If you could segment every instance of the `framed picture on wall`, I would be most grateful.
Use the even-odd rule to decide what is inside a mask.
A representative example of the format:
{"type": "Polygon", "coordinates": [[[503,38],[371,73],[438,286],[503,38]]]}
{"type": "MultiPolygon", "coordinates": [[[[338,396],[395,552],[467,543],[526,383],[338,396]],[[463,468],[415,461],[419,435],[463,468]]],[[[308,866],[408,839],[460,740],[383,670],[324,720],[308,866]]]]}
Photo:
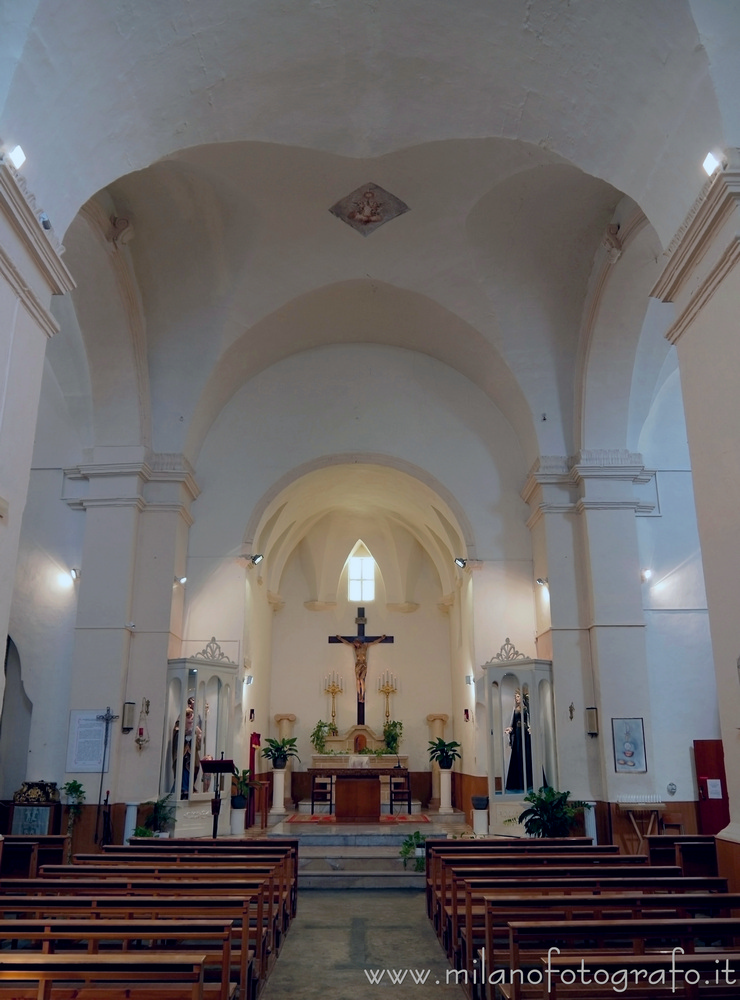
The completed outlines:
{"type": "Polygon", "coordinates": [[[642,773],[647,772],[647,766],[645,748],[643,718],[612,718],[612,724],[615,771],[621,773],[642,773]]]}

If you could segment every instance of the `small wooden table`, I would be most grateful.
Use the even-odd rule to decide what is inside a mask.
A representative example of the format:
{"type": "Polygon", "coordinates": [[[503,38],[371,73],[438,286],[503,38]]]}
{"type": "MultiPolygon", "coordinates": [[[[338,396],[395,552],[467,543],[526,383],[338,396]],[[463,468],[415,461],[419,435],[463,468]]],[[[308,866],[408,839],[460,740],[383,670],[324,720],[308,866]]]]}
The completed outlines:
{"type": "Polygon", "coordinates": [[[380,778],[392,775],[406,776],[409,770],[402,768],[339,768],[320,768],[308,770],[309,775],[318,774],[325,776],[333,775],[335,783],[335,815],[338,822],[379,822],[381,810],[381,787],[380,778]]]}

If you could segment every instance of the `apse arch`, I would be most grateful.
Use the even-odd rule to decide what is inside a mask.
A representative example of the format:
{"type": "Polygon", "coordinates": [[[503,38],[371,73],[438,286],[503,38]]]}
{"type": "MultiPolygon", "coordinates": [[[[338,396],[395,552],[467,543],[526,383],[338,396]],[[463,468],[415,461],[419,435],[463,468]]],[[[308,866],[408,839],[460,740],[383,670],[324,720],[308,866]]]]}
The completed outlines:
{"type": "Polygon", "coordinates": [[[183,451],[194,466],[210,427],[232,397],[254,376],[287,356],[338,342],[399,347],[432,357],[462,374],[487,395],[513,427],[528,461],[533,462],[539,452],[531,411],[516,380],[498,352],[480,332],[425,295],[376,281],[350,280],[301,295],[245,331],[221,356],[211,371],[194,409],[183,451]],[[399,325],[398,315],[405,321],[399,325]]]}
{"type": "MultiPolygon", "coordinates": [[[[454,562],[456,555],[475,561],[475,542],[472,525],[460,504],[445,486],[424,470],[406,461],[380,454],[332,454],[310,462],[292,470],[275,483],[256,505],[245,529],[242,551],[264,553],[261,573],[269,592],[279,594],[282,575],[288,560],[315,526],[327,516],[339,510],[377,522],[381,539],[368,548],[380,563],[379,545],[383,550],[384,576],[391,603],[400,607],[407,603],[408,594],[398,568],[400,561],[394,555],[397,542],[393,532],[404,532],[415,539],[431,560],[438,575],[442,595],[456,590],[459,572],[454,562]]],[[[335,551],[307,556],[316,585],[315,601],[326,602],[340,577],[349,550],[346,546],[335,551]]]]}

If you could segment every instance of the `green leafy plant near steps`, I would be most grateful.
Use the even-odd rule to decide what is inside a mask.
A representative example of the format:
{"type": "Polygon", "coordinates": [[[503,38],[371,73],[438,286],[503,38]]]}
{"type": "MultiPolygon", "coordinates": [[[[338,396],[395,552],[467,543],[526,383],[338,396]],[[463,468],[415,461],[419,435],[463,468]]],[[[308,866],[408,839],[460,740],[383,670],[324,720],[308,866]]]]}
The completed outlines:
{"type": "Polygon", "coordinates": [[[67,836],[70,837],[66,860],[67,864],[71,861],[72,845],[72,838],[74,827],[82,813],[82,809],[86,794],[83,786],[79,781],[71,780],[66,783],[61,787],[67,798],[68,807],[67,812],[67,836]]]}
{"type": "Polygon", "coordinates": [[[590,803],[575,800],[569,801],[570,791],[560,792],[549,786],[543,786],[537,792],[531,791],[524,797],[524,801],[530,803],[529,807],[522,812],[517,819],[504,821],[523,823],[527,835],[534,837],[567,837],[577,821],[577,814],[582,810],[592,808],[590,803]]]}
{"type": "Polygon", "coordinates": [[[166,832],[172,828],[175,815],[175,807],[170,801],[171,793],[153,801],[145,802],[144,805],[152,805],[152,810],[145,820],[143,825],[135,828],[133,836],[138,837],[153,837],[155,833],[166,832]]]}
{"type": "Polygon", "coordinates": [[[414,871],[421,872],[425,870],[425,857],[416,855],[417,848],[424,848],[426,837],[417,830],[405,838],[401,845],[399,853],[403,861],[403,866],[406,870],[408,861],[413,857],[415,862],[414,865],[414,871]]]}
{"type": "Polygon", "coordinates": [[[385,722],[383,729],[383,737],[387,754],[398,754],[398,749],[403,733],[403,722],[395,720],[389,720],[385,722]]]}

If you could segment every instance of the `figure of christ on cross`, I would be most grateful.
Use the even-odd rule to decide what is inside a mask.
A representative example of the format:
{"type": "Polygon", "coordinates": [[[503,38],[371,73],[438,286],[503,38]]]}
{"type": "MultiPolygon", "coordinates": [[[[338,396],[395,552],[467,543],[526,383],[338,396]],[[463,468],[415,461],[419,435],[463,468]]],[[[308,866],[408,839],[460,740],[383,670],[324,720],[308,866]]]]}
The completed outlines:
{"type": "Polygon", "coordinates": [[[343,636],[337,635],[328,637],[328,642],[333,643],[340,642],[353,648],[355,656],[355,666],[357,697],[357,725],[365,725],[365,701],[368,648],[379,643],[394,643],[394,637],[386,635],[373,637],[365,635],[366,620],[364,607],[358,607],[355,621],[358,631],[356,636],[343,636]]]}

